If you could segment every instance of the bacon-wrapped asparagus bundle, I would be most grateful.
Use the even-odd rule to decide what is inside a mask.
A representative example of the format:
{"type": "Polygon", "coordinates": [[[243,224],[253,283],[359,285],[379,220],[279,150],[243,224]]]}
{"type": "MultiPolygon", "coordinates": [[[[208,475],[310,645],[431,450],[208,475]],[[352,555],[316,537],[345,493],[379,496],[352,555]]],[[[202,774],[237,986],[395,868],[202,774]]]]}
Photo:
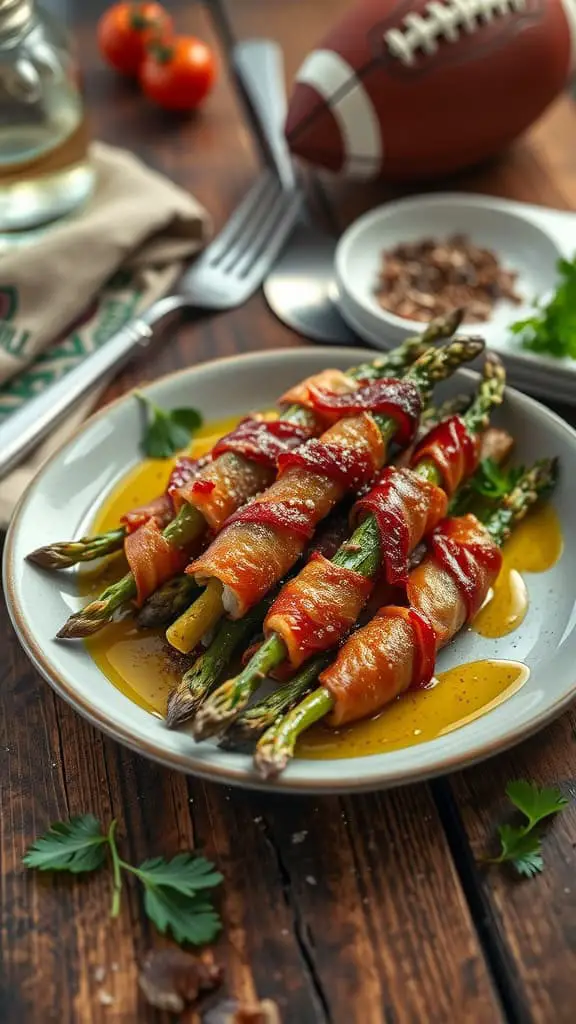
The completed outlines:
{"type": "Polygon", "coordinates": [[[284,408],[280,421],[269,421],[257,416],[249,418],[218,443],[211,458],[195,479],[186,483],[172,498],[178,514],[162,531],[152,521],[146,524],[127,554],[131,571],[103,592],[98,598],[70,617],[57,635],[62,639],[79,638],[93,634],[109,621],[114,612],[135,598],[142,603],[154,589],[177,572],[177,566],[187,561],[183,553],[209,529],[215,531],[220,529],[228,517],[275,478],[277,455],[289,450],[306,438],[318,435],[327,426],[324,416],[310,407],[310,385],[329,386],[337,393],[355,390],[360,381],[377,380],[385,376],[401,376],[432,342],[451,335],[461,321],[462,311],[457,311],[448,317],[432,322],[421,336],[409,339],[386,356],[343,373],[337,370],[324,371],[287,392],[280,401],[284,408]],[[138,590],[137,575],[142,586],[138,590]]]}
{"type": "Polygon", "coordinates": [[[377,575],[383,568],[388,583],[399,586],[407,581],[409,555],[446,513],[448,500],[462,481],[473,473],[477,465],[480,432],[486,427],[490,409],[502,401],[505,379],[503,367],[497,357],[489,354],[477,397],[464,417],[455,416],[437,426],[417,446],[412,456],[410,468],[386,467],[373,488],[354,506],[353,515],[359,524],[349,541],[342,546],[331,561],[319,557],[311,558],[297,577],[283,588],[265,618],[264,629],[267,639],[241,673],[221,686],[200,709],[194,724],[194,735],[198,739],[220,732],[242,711],[263,676],[286,659],[296,668],[315,655],[332,647],[344,637],[357,620],[370,595],[377,575]]]}
{"type": "Polygon", "coordinates": [[[178,458],[170,474],[165,490],[149,502],[130,511],[121,517],[119,528],[97,535],[84,537],[74,541],[58,542],[38,549],[28,554],[27,559],[47,569],[65,569],[79,563],[90,561],[114,553],[122,548],[126,536],[145,524],[150,520],[154,520],[160,529],[166,527],[175,515],[174,493],[200,473],[210,460],[210,455],[194,459],[185,455],[178,458]]]}
{"type": "MultiPolygon", "coordinates": [[[[179,574],[158,588],[146,601],[138,613],[136,621],[139,628],[152,628],[170,625],[191,603],[197,595],[198,587],[189,575],[179,574]]],[[[460,394],[444,402],[440,407],[430,405],[423,411],[420,422],[419,437],[424,435],[432,426],[454,414],[464,412],[471,403],[471,395],[460,394]]],[[[152,510],[155,503],[144,507],[144,512],[152,510]]],[[[401,455],[401,459],[410,454],[409,450],[401,455]]],[[[130,516],[142,511],[136,509],[130,516]]]]}
{"type": "MultiPolygon", "coordinates": [[[[406,689],[423,687],[432,679],[437,651],[452,639],[466,623],[470,622],[481,607],[498,575],[502,559],[500,549],[513,527],[540,497],[550,492],[557,478],[557,460],[543,460],[521,476],[514,489],[483,526],[472,514],[444,520],[433,533],[428,551],[421,564],[410,573],[407,588],[408,607],[383,607],[368,624],[354,633],[339,651],[333,663],[319,672],[320,686],[266,732],[256,748],[255,762],[262,775],[270,777],[282,771],[293,755],[298,736],[315,722],[325,718],[328,724],[337,727],[377,713],[406,689]]],[[[293,679],[291,685],[296,689],[299,679],[293,679]]]]}
{"type": "MultiPolygon", "coordinates": [[[[221,675],[236,652],[242,650],[261,630],[263,620],[274,598],[275,590],[239,620],[223,619],[210,644],[185,673],[180,684],[169,697],[166,720],[168,726],[172,727],[191,717],[206,697],[217,684],[221,675]]],[[[328,557],[334,554],[347,532],[347,516],[345,508],[340,507],[322,524],[312,544],[313,549],[328,557]]]]}
{"type": "MultiPolygon", "coordinates": [[[[310,660],[290,680],[266,697],[245,709],[221,737],[220,746],[227,750],[252,749],[261,735],[283,715],[292,709],[313,687],[322,669],[329,664],[333,654],[329,652],[310,660]]],[[[500,465],[507,461],[513,449],[514,440],[509,433],[499,428],[489,427],[481,436],[479,467],[475,474],[454,495],[451,504],[458,503],[459,496],[469,488],[473,491],[474,479],[484,480],[483,463],[489,459],[493,464],[500,465]]],[[[375,597],[381,603],[395,602],[402,591],[385,585],[375,589],[361,616],[371,618],[379,604],[374,604],[375,597]]],[[[477,513],[485,520],[494,509],[494,504],[488,506],[480,499],[480,508],[477,513]]],[[[414,553],[411,559],[410,568],[414,568],[422,558],[421,545],[414,553]]],[[[169,709],[176,704],[175,697],[179,691],[179,687],[169,700],[169,709]]],[[[477,512],[471,500],[466,502],[468,511],[477,512]]],[[[177,705],[184,711],[185,705],[181,698],[177,705]]]]}
{"type": "Polygon", "coordinates": [[[401,382],[391,379],[369,384],[352,393],[335,395],[316,388],[312,396],[313,406],[336,421],[322,436],[279,458],[279,477],[271,487],[235,513],[207,550],[187,568],[199,584],[207,584],[205,594],[167,631],[167,639],[181,652],[190,652],[226,611],[234,618],[240,618],[277,583],[295,563],[318,524],[343,497],[364,487],[386,461],[389,442],[394,438],[404,447],[414,436],[423,399],[427,400],[434,384],[454,371],[462,362],[475,357],[484,346],[480,339],[459,339],[439,350],[429,349],[411,368],[401,382]]]}

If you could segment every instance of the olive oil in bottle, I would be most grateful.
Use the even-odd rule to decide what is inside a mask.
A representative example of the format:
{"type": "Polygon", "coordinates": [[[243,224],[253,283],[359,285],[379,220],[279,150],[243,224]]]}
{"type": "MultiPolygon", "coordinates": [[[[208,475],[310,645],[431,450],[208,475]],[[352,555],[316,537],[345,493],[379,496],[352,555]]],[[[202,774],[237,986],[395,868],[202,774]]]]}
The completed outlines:
{"type": "Polygon", "coordinates": [[[87,131],[78,70],[65,29],[32,0],[0,0],[0,234],[27,231],[69,214],[88,199],[93,189],[94,173],[87,156],[87,131]]]}

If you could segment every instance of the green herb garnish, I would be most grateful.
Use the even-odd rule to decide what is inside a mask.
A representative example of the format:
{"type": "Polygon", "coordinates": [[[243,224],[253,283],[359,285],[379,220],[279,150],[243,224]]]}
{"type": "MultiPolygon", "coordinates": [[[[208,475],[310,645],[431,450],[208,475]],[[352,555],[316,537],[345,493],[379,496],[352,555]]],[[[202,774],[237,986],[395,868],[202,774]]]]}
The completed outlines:
{"type": "Polygon", "coordinates": [[[568,356],[576,359],[576,257],[574,260],[560,259],[557,265],[560,281],[551,299],[546,303],[536,302],[534,311],[531,316],[515,323],[510,328],[513,333],[521,336],[520,341],[522,347],[537,353],[542,353],[558,357],[568,356]]]}
{"type": "Polygon", "coordinates": [[[145,454],[151,458],[163,459],[168,458],[188,446],[194,433],[202,424],[202,417],[196,409],[190,408],[179,408],[171,410],[164,410],[139,391],[135,391],[134,395],[143,406],[146,418],[146,427],[142,441],[142,447],[145,454]]]}
{"type": "MultiPolygon", "coordinates": [[[[524,471],[524,467],[502,468],[489,457],[480,462],[475,473],[465,485],[459,489],[450,505],[449,512],[451,516],[461,515],[468,511],[477,501],[479,497],[491,502],[498,502],[513,490],[524,471]]],[[[482,513],[479,518],[483,518],[482,513]]]]}
{"type": "Polygon", "coordinates": [[[508,783],[506,794],[513,805],[520,810],[526,819],[526,824],[518,827],[506,824],[499,826],[500,852],[497,857],[488,859],[488,863],[499,863],[510,862],[520,876],[531,878],[543,870],[544,864],[541,845],[541,837],[534,829],[544,819],[563,810],[569,803],[557,787],[540,787],[523,779],[508,783]]]}
{"type": "Polygon", "coordinates": [[[144,861],[138,868],[120,858],[115,835],[116,821],[112,821],[107,833],[103,832],[100,823],[91,813],[54,824],[32,844],[22,859],[26,867],[46,871],[90,872],[101,868],[108,860],[112,868],[113,890],[111,917],[118,917],[123,883],[123,873],[129,873],[139,880],[144,890],[144,908],[148,917],[162,934],[170,931],[178,943],[204,944],[213,940],[221,928],[221,921],[206,893],[222,883],[222,876],[207,859],[189,852],[179,853],[170,860],[159,857],[144,861]]]}

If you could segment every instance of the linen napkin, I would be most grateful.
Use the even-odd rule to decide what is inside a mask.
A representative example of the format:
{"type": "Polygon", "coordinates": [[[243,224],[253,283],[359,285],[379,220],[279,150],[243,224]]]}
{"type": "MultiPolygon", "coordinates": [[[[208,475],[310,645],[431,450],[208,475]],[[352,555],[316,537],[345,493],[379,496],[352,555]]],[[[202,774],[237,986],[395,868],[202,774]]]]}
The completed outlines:
{"type": "MultiPolygon", "coordinates": [[[[211,228],[208,215],[193,197],[125,151],[95,142],[90,152],[97,178],[93,197],[80,213],[34,234],[31,244],[0,247],[0,422],[33,395],[43,391],[175,284],[184,262],[204,244],[211,228]]],[[[0,529],[5,527],[19,498],[44,460],[71,434],[96,403],[103,387],[99,386],[31,456],[0,483],[0,529]]]]}

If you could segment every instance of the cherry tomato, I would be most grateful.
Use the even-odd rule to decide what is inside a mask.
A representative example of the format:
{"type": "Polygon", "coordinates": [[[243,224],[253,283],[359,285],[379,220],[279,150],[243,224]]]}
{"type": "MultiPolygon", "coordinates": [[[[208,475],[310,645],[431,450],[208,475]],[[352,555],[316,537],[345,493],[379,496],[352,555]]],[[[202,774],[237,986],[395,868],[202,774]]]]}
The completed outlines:
{"type": "Polygon", "coordinates": [[[196,108],[210,91],[216,76],[215,58],[210,48],[202,41],[194,37],[177,36],[165,45],[152,45],[140,70],[140,84],[147,97],[167,110],[190,110],[196,108]]]}
{"type": "Polygon", "coordinates": [[[172,35],[173,26],[171,17],[161,4],[154,2],[126,2],[116,4],[107,10],[102,16],[98,24],[98,42],[102,56],[116,70],[127,75],[136,76],[146,55],[146,47],[155,39],[165,40],[172,35]]]}

